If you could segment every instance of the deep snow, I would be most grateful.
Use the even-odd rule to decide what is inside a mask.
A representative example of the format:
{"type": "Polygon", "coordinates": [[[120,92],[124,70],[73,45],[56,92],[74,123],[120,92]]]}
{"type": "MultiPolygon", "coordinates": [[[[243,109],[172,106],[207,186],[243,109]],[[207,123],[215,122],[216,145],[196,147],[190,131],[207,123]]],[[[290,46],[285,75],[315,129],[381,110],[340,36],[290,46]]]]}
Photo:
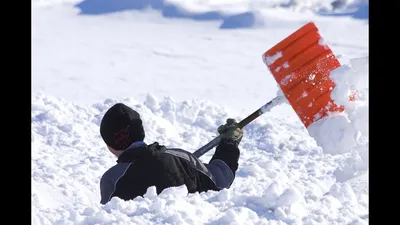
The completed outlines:
{"type": "MultiPolygon", "coordinates": [[[[277,224],[368,224],[368,22],[347,16],[333,17],[304,12],[299,5],[318,5],[316,1],[298,1],[298,7],[266,8],[261,14],[262,25],[251,29],[219,29],[225,19],[203,21],[178,18],[166,18],[159,10],[125,11],[108,14],[85,15],[75,6],[79,1],[49,1],[34,1],[32,29],[33,56],[32,133],[32,224],[277,224]],[[247,126],[241,145],[241,155],[237,177],[230,189],[219,192],[188,194],[184,186],[167,189],[158,197],[151,186],[146,195],[127,202],[115,198],[105,206],[100,205],[99,180],[103,172],[116,163],[115,158],[108,152],[99,135],[99,122],[106,109],[117,102],[124,102],[139,111],[143,117],[147,143],[157,141],[170,147],[178,147],[194,151],[215,137],[217,127],[230,116],[240,120],[276,96],[279,91],[275,81],[262,61],[261,54],[309,20],[316,22],[326,42],[332,49],[343,65],[330,74],[337,85],[331,96],[337,103],[345,105],[346,110],[341,114],[324,118],[306,129],[287,103],[275,107],[247,126]],[[348,102],[348,94],[357,89],[357,101],[348,102]]],[[[249,12],[249,5],[259,5],[261,1],[242,1],[229,5],[222,1],[177,1],[173,2],[189,11],[209,12],[216,8],[230,10],[235,7],[249,12]]],[[[207,162],[214,151],[210,151],[200,158],[207,162]]],[[[357,1],[347,1],[349,6],[357,1]]]]}

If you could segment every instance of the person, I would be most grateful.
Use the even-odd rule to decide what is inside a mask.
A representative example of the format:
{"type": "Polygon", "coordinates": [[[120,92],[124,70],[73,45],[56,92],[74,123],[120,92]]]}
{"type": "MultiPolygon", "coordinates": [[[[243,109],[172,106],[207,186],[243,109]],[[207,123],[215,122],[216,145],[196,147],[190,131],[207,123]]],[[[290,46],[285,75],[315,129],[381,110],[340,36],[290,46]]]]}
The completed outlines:
{"type": "Polygon", "coordinates": [[[111,153],[117,157],[117,164],[106,171],[101,177],[100,184],[101,204],[105,204],[115,197],[125,200],[131,200],[138,196],[143,196],[149,187],[155,186],[158,195],[166,188],[177,186],[186,185],[187,189],[189,193],[204,192],[211,190],[217,191],[229,188],[234,180],[238,165],[240,151],[238,146],[243,136],[243,130],[238,128],[235,120],[230,118],[226,120],[226,124],[222,125],[217,128],[218,133],[223,135],[219,144],[216,148],[214,154],[208,163],[203,163],[191,153],[185,150],[177,148],[168,148],[156,142],[149,144],[144,143],[145,134],[140,114],[136,111],[122,103],[117,103],[107,110],[102,119],[100,126],[100,134],[108,149],[111,153]]]}

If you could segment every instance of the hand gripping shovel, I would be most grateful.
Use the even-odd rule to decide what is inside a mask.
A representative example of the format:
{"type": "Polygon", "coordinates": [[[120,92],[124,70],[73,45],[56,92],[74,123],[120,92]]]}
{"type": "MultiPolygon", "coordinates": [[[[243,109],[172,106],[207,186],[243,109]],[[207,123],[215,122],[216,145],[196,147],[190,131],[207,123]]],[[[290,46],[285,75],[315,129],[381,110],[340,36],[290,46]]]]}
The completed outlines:
{"type": "MultiPolygon", "coordinates": [[[[330,97],[330,95],[335,85],[329,76],[330,72],[340,66],[339,62],[328,46],[324,42],[317,28],[314,23],[310,22],[305,25],[287,37],[263,54],[263,60],[277,82],[285,96],[278,96],[254,112],[238,123],[238,127],[242,128],[275,106],[281,103],[286,98],[299,117],[303,124],[307,127],[314,122],[326,116],[330,112],[336,112],[343,111],[344,108],[333,103],[330,97]]],[[[218,145],[222,137],[220,135],[193,153],[196,157],[200,157],[214,147],[218,145]]]]}
{"type": "MultiPolygon", "coordinates": [[[[268,111],[275,106],[283,102],[284,96],[278,96],[274,98],[274,99],[267,103],[263,106],[255,111],[244,119],[239,122],[238,125],[239,128],[242,128],[257,118],[261,115],[268,111]]],[[[193,153],[196,157],[200,157],[214,147],[218,145],[223,135],[219,135],[207,144],[202,147],[193,153]]]]}

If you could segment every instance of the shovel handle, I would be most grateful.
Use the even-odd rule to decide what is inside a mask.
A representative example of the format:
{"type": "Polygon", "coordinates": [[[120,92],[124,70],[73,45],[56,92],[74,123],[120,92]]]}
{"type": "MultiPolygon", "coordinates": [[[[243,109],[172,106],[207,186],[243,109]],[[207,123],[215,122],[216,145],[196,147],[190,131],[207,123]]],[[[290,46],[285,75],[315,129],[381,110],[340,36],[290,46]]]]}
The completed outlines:
{"type": "MultiPolygon", "coordinates": [[[[283,95],[276,97],[261,107],[245,118],[238,123],[238,127],[242,129],[243,128],[261,115],[270,110],[275,106],[281,104],[285,98],[283,95]]],[[[214,147],[218,145],[222,138],[222,135],[219,135],[208,143],[194,152],[193,154],[197,157],[199,158],[200,157],[206,153],[214,147]]]]}

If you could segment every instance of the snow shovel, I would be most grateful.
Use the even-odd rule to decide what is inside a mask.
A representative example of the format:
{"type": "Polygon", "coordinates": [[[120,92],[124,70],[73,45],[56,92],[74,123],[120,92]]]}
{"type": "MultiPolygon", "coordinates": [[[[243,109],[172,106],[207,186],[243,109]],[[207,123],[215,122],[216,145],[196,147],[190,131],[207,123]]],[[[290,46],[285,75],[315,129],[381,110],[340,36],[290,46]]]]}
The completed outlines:
{"type": "MultiPolygon", "coordinates": [[[[335,105],[331,99],[330,94],[335,84],[329,77],[330,72],[340,66],[339,62],[328,46],[324,42],[317,28],[311,21],[287,37],[263,54],[263,60],[277,82],[279,87],[285,96],[278,96],[254,112],[238,123],[238,127],[242,128],[257,118],[277,105],[284,102],[285,97],[299,117],[303,124],[307,127],[314,122],[326,116],[328,112],[343,111],[344,107],[335,105]]],[[[196,157],[200,157],[214,147],[218,145],[223,136],[219,135],[207,144],[193,153],[196,157]]]]}
{"type": "Polygon", "coordinates": [[[340,112],[344,110],[343,106],[337,106],[329,96],[336,85],[330,77],[331,71],[341,66],[329,47],[327,46],[314,23],[310,22],[273,47],[263,54],[263,58],[264,62],[268,67],[288,101],[299,117],[303,124],[307,127],[318,120],[326,116],[330,112],[340,112]]]}

